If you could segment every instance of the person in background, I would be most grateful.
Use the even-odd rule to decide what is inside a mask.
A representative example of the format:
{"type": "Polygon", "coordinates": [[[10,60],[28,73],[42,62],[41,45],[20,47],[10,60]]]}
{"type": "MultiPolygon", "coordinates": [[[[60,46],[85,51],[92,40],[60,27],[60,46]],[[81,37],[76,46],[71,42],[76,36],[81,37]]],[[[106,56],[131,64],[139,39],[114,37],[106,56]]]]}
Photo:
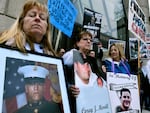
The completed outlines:
{"type": "Polygon", "coordinates": [[[129,89],[125,88],[124,88],[120,90],[120,99],[121,105],[119,106],[117,106],[116,111],[116,113],[120,112],[127,111],[131,110],[130,106],[131,102],[131,93],[129,89]]]}
{"type": "Polygon", "coordinates": [[[58,57],[62,57],[64,54],[65,53],[65,49],[63,48],[59,48],[57,53],[58,57]]]}
{"type": "Polygon", "coordinates": [[[94,50],[90,50],[88,55],[95,58],[95,51],[94,50]]]}
{"type": "Polygon", "coordinates": [[[145,101],[143,101],[144,87],[144,81],[145,83],[144,79],[145,77],[144,76],[144,72],[143,74],[142,69],[143,61],[140,61],[140,66],[138,70],[138,75],[140,75],[140,101],[141,113],[143,108],[143,102],[145,101]]]}
{"type": "Polygon", "coordinates": [[[99,68],[100,67],[102,67],[102,62],[103,54],[102,43],[100,41],[97,45],[98,47],[97,60],[99,68]]]}
{"type": "Polygon", "coordinates": [[[98,58],[101,62],[103,57],[103,56],[102,43],[100,41],[97,46],[98,46],[98,58]]]}
{"type": "Polygon", "coordinates": [[[21,51],[25,53],[28,51],[30,51],[47,54],[50,55],[56,55],[52,47],[50,33],[49,14],[48,10],[46,6],[40,3],[36,0],[27,0],[23,7],[21,14],[18,17],[12,26],[7,30],[2,32],[0,36],[0,44],[2,44],[13,47],[17,48],[21,51]]]}
{"type": "Polygon", "coordinates": [[[18,72],[21,76],[22,74],[24,75],[25,85],[25,92],[27,96],[27,104],[17,110],[15,113],[61,113],[60,110],[59,106],[54,102],[52,101],[48,101],[44,99],[44,84],[46,76],[49,74],[49,71],[45,68],[41,66],[33,65],[28,65],[20,67],[19,66],[18,72]]]}
{"type": "Polygon", "coordinates": [[[106,72],[110,72],[119,73],[129,74],[130,76],[131,72],[130,65],[129,66],[128,62],[123,53],[123,50],[120,45],[114,43],[111,45],[110,46],[108,53],[109,58],[107,58],[104,60],[104,64],[106,68],[106,72]]]}
{"type": "Polygon", "coordinates": [[[149,110],[150,112],[150,90],[146,90],[149,89],[150,89],[150,75],[149,71],[150,67],[150,60],[148,60],[144,61],[144,65],[143,63],[141,70],[144,75],[144,81],[142,82],[143,86],[143,92],[144,90],[143,95],[143,101],[142,101],[144,105],[144,109],[149,110]]]}

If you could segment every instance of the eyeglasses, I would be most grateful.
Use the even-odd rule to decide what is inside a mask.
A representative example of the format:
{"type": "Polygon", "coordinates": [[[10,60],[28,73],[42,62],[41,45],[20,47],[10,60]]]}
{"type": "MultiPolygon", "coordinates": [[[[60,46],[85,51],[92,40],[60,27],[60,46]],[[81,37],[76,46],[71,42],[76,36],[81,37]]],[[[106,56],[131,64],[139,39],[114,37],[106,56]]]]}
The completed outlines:
{"type": "Polygon", "coordinates": [[[92,39],[86,38],[82,38],[82,40],[87,41],[93,42],[92,41],[92,39]]]}
{"type": "Polygon", "coordinates": [[[60,53],[65,53],[65,51],[61,51],[60,53]]]}

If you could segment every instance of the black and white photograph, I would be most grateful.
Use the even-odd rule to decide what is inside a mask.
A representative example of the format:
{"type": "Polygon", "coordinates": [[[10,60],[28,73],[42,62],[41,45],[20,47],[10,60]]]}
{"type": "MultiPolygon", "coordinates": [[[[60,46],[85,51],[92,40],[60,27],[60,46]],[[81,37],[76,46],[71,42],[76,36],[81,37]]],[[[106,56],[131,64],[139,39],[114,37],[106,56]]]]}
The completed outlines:
{"type": "Polygon", "coordinates": [[[102,14],[96,12],[88,9],[86,8],[84,8],[84,17],[83,24],[83,28],[90,32],[92,35],[93,40],[96,41],[100,38],[100,31],[102,19],[102,14]]]}

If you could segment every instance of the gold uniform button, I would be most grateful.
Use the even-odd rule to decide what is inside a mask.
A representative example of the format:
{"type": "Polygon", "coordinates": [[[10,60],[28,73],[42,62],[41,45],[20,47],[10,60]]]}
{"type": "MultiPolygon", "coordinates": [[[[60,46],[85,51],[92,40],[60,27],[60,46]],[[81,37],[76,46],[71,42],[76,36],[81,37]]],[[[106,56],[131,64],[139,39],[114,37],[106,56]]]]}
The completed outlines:
{"type": "Polygon", "coordinates": [[[38,109],[34,109],[34,113],[38,113],[38,109]]]}

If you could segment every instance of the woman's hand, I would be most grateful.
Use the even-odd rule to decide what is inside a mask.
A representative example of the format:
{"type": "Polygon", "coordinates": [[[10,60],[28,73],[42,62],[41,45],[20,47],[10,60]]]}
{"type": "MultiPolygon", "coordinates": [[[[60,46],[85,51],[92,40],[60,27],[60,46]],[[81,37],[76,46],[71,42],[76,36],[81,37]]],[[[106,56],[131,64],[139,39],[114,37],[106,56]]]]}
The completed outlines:
{"type": "Polygon", "coordinates": [[[102,71],[106,73],[107,71],[105,66],[103,64],[102,66],[102,71]]]}
{"type": "Polygon", "coordinates": [[[80,92],[79,87],[78,89],[75,85],[71,85],[70,84],[69,89],[71,92],[72,96],[77,97],[78,96],[80,92]]]}

